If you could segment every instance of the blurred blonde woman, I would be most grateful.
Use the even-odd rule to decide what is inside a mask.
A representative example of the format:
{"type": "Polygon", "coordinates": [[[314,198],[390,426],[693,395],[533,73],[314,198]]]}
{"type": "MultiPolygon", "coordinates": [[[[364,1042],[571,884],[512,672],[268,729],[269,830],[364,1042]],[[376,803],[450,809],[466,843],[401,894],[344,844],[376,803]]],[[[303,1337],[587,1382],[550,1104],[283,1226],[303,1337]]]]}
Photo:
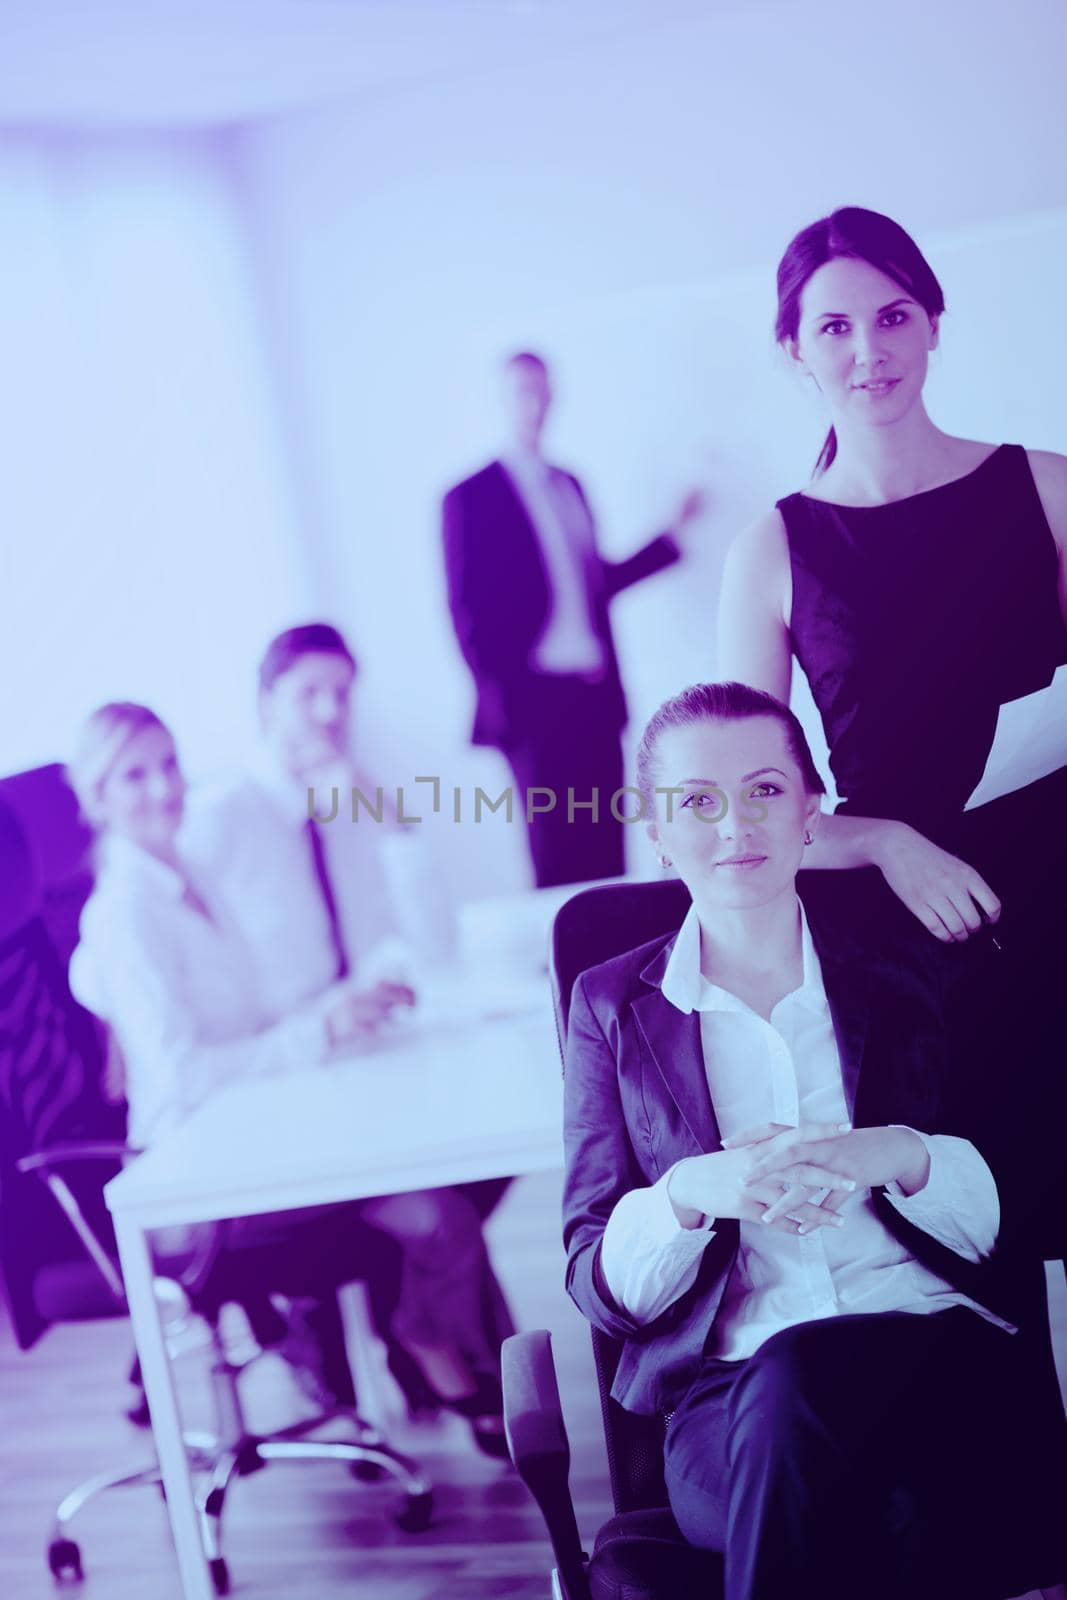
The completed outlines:
{"type": "MultiPolygon", "coordinates": [[[[252,955],[235,925],[183,857],[180,834],[187,789],[172,734],[148,707],[121,701],[102,706],[88,718],[68,771],[83,811],[97,835],[98,879],[81,918],[79,943],[71,965],[71,989],[112,1031],[124,1058],[131,1144],[152,1144],[227,1083],[307,1068],[365,1044],[412,995],[405,986],[384,981],[369,988],[338,984],[315,1002],[278,1017],[257,982],[252,955]]],[[[479,1447],[493,1455],[504,1452],[494,1354],[483,1345],[478,1289],[485,1260],[480,1221],[472,1203],[452,1191],[438,1190],[366,1200],[342,1207],[242,1221],[239,1242],[270,1247],[270,1290],[322,1297],[312,1320],[325,1387],[338,1404],[354,1403],[334,1288],[367,1272],[367,1225],[392,1237],[402,1248],[401,1280],[391,1327],[441,1401],[469,1418],[479,1447]]]]}

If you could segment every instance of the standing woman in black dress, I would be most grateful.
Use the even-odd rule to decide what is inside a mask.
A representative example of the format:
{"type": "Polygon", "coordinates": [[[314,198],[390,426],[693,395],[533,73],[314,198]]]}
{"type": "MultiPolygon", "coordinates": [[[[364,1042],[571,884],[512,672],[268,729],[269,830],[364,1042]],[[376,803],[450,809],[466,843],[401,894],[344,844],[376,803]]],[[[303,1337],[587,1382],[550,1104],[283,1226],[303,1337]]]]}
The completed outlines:
{"type": "Polygon", "coordinates": [[[1010,444],[993,445],[946,434],[927,415],[922,391],[945,300],[938,280],[911,237],[888,216],[849,206],[813,223],[792,239],[779,266],[777,336],[786,354],[820,389],[833,423],[808,487],[787,497],[740,536],[727,556],[719,619],[717,676],[742,680],[788,701],[794,654],[808,680],[824,726],[841,805],[824,819],[805,863],[812,868],[878,867],[902,903],[941,941],[963,941],[993,921],[1003,979],[988,1015],[1013,1013],[1012,1056],[1038,1065],[1041,1099],[1053,1116],[1064,1107],[1063,994],[1067,989],[1067,757],[1067,726],[1058,770],[978,808],[964,809],[985,769],[1001,705],[1045,687],[1067,657],[1067,457],[1010,444]]]}

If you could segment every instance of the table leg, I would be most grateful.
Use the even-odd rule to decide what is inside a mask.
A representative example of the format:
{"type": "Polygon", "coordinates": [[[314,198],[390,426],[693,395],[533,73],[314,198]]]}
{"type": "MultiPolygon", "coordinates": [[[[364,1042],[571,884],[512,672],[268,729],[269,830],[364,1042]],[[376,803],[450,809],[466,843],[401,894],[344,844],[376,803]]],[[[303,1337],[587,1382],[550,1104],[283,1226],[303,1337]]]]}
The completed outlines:
{"type": "Polygon", "coordinates": [[[344,1286],[339,1292],[346,1337],[347,1352],[354,1382],[358,1409],[360,1416],[385,1435],[397,1421],[406,1420],[406,1405],[403,1393],[388,1368],[386,1349],[375,1330],[365,1283],[357,1281],[344,1286]]]}
{"type": "Polygon", "coordinates": [[[199,1519],[168,1354],[153,1287],[154,1272],[146,1233],[137,1223],[119,1214],[114,1220],[130,1316],[149,1407],[155,1444],[160,1464],[185,1600],[214,1600],[214,1590],[202,1542],[199,1519]]]}

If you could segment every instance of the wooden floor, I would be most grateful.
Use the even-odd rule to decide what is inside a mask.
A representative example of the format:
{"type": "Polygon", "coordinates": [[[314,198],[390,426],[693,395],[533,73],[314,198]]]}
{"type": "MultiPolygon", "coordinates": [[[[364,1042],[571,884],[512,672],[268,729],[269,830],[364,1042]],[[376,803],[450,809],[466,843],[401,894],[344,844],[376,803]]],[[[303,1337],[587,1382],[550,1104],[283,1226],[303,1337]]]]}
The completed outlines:
{"type": "MultiPolygon", "coordinates": [[[[236,1484],[227,1500],[223,1539],[236,1596],[278,1600],[536,1600],[549,1595],[550,1554],[538,1513],[512,1470],[478,1455],[462,1420],[450,1417],[438,1423],[392,1431],[392,1441],[420,1459],[435,1486],[434,1525],[422,1535],[404,1535],[392,1525],[395,1494],[357,1484],[337,1467],[275,1465],[236,1484]]],[[[51,1507],[72,1485],[93,1472],[150,1457],[150,1438],[126,1422],[121,1412],[130,1395],[124,1380],[132,1350],[128,1326],[120,1320],[54,1327],[31,1353],[18,1352],[5,1325],[0,1325],[0,1592],[1,1600],[36,1600],[56,1593],[42,1558],[51,1507]]],[[[575,1455],[572,1482],[581,1526],[592,1531],[611,1513],[588,1331],[562,1290],[558,1174],[517,1180],[490,1225],[490,1245],[519,1327],[551,1328],[575,1455]]],[[[182,1600],[165,1511],[159,1490],[139,1488],[107,1493],[85,1509],[74,1525],[86,1568],[84,1600],[182,1600]]],[[[247,1374],[250,1421],[261,1430],[296,1419],[304,1409],[281,1360],[268,1355],[247,1374]]],[[[202,1373],[195,1353],[180,1362],[185,1424],[206,1427],[211,1417],[199,1399],[202,1373]]]]}
{"type": "MultiPolygon", "coordinates": [[[[333,1466],[273,1466],[235,1485],[225,1511],[225,1544],[235,1595],[264,1600],[548,1600],[549,1551],[536,1510],[512,1472],[475,1454],[462,1421],[454,1419],[393,1434],[394,1440],[422,1460],[435,1485],[437,1510],[433,1526],[422,1535],[403,1535],[391,1523],[389,1490],[367,1489],[333,1466]]],[[[18,1352],[5,1325],[0,1325],[0,1592],[4,1600],[41,1600],[57,1592],[42,1560],[51,1506],[75,1483],[92,1472],[149,1456],[151,1440],[124,1420],[125,1373],[131,1350],[128,1327],[117,1321],[55,1327],[31,1353],[18,1352]]],[[[558,1176],[519,1179],[490,1225],[493,1253],[520,1326],[552,1328],[573,1453],[572,1480],[580,1527],[589,1538],[610,1511],[588,1334],[562,1291],[558,1176]]],[[[86,1565],[85,1600],[182,1600],[165,1513],[158,1490],[141,1488],[108,1493],[85,1510],[74,1527],[86,1565]]],[[[301,1403],[281,1362],[269,1356],[249,1374],[252,1425],[265,1429],[299,1416],[301,1403]]],[[[196,1355],[184,1357],[186,1421],[205,1426],[196,1355]]],[[[1058,1350],[1067,1357],[1067,1295],[1062,1273],[1053,1279],[1058,1350]]]]}

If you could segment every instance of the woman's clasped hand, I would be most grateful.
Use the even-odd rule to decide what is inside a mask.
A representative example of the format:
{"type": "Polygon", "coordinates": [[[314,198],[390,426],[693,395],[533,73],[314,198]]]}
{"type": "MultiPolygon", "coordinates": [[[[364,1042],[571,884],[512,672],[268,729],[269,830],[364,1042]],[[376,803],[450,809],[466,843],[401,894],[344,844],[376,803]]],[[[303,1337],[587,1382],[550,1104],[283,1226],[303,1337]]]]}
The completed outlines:
{"type": "Polygon", "coordinates": [[[855,1191],[897,1182],[907,1195],[924,1188],[929,1172],[929,1157],[922,1139],[904,1126],[854,1129],[848,1124],[810,1122],[797,1127],[768,1122],[740,1131],[723,1140],[723,1150],[679,1161],[667,1186],[673,1207],[683,1227],[699,1226],[702,1218],[730,1218],[761,1223],[792,1234],[807,1234],[820,1227],[841,1227],[845,1221],[839,1210],[855,1191]]]}

